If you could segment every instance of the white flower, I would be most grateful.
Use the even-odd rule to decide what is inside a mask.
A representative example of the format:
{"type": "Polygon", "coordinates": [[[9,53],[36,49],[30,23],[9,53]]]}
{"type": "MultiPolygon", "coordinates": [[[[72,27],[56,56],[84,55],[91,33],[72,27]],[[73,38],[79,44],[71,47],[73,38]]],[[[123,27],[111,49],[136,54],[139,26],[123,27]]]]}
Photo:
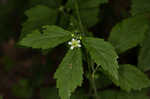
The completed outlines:
{"type": "Polygon", "coordinates": [[[70,49],[72,50],[77,47],[81,47],[80,40],[75,39],[73,38],[69,43],[68,41],[68,45],[71,45],[70,49]]]}

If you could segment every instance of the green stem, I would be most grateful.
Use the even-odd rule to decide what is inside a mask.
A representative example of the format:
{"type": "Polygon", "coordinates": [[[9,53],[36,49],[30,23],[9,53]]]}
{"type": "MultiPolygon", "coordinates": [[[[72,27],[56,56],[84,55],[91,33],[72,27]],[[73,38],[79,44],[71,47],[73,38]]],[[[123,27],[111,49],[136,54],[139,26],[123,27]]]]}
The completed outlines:
{"type": "Polygon", "coordinates": [[[80,17],[79,8],[77,0],[74,0],[74,4],[77,17],[79,22],[79,26],[82,33],[84,33],[84,28],[82,24],[81,18],[80,17]]]}
{"type": "Polygon", "coordinates": [[[91,81],[94,92],[94,94],[96,99],[100,99],[98,98],[97,89],[95,84],[95,80],[94,75],[93,73],[92,80],[91,81]]]}
{"type": "Polygon", "coordinates": [[[91,59],[88,53],[87,52],[87,57],[88,67],[90,74],[90,78],[89,79],[91,87],[94,92],[94,95],[95,99],[99,99],[97,92],[97,88],[95,82],[95,76],[94,78],[96,70],[94,68],[94,63],[91,59]]]}
{"type": "MultiPolygon", "coordinates": [[[[97,92],[97,90],[95,82],[95,76],[94,78],[95,73],[94,64],[89,55],[87,51],[86,55],[87,54],[88,70],[89,68],[90,75],[93,76],[89,78],[90,84],[91,84],[91,88],[94,92],[95,99],[99,99],[97,92]]],[[[82,23],[80,16],[79,8],[77,0],[73,0],[75,1],[73,2],[75,7],[76,14],[78,19],[80,30],[82,33],[83,34],[85,34],[85,31],[83,26],[82,23]]]]}
{"type": "Polygon", "coordinates": [[[96,70],[94,68],[94,64],[91,59],[92,74],[90,75],[92,75],[91,82],[94,92],[95,98],[98,99],[99,99],[97,92],[97,88],[95,82],[95,74],[96,70]]]}

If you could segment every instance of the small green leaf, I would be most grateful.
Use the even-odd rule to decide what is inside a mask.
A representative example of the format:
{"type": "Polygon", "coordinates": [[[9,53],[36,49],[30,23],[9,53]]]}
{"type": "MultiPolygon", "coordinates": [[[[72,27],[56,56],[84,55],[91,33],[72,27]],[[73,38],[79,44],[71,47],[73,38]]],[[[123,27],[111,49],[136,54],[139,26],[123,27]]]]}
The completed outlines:
{"type": "Polygon", "coordinates": [[[83,38],[83,43],[85,47],[88,51],[90,53],[91,57],[96,63],[97,65],[101,65],[102,68],[109,73],[109,75],[113,76],[116,79],[118,79],[118,68],[119,68],[117,60],[118,57],[113,47],[110,43],[106,42],[102,39],[95,38],[89,37],[85,37],[87,38],[83,38]]]}
{"type": "MultiPolygon", "coordinates": [[[[141,47],[138,58],[138,66],[141,70],[146,71],[150,70],[150,35],[148,35],[144,41],[142,45],[142,49],[141,47]]],[[[148,31],[148,33],[149,33],[149,32],[148,31]]]]}
{"type": "Polygon", "coordinates": [[[46,7],[48,6],[41,5],[37,5],[39,6],[36,6],[26,11],[25,13],[28,18],[27,20],[23,25],[23,27],[21,37],[23,37],[27,34],[31,33],[33,30],[42,28],[42,26],[47,25],[52,25],[56,23],[56,21],[57,11],[54,9],[46,7]]]}
{"type": "Polygon", "coordinates": [[[150,14],[150,5],[149,7],[150,3],[150,0],[130,0],[132,1],[131,12],[132,15],[142,14],[147,13],[149,12],[150,14]]]}
{"type": "Polygon", "coordinates": [[[133,92],[129,93],[121,91],[113,90],[106,90],[104,91],[103,91],[99,93],[100,99],[149,99],[149,96],[147,96],[147,92],[145,91],[139,91],[141,92],[137,91],[139,92],[133,92]]]}
{"type": "Polygon", "coordinates": [[[126,65],[121,65],[119,69],[119,81],[115,81],[114,79],[114,83],[118,86],[119,86],[124,90],[128,91],[135,90],[142,90],[140,89],[150,87],[150,81],[148,77],[142,72],[134,66],[133,65],[125,64],[126,65]]]}
{"type": "Polygon", "coordinates": [[[112,30],[110,35],[109,40],[115,47],[118,52],[118,53],[122,53],[136,46],[142,42],[145,37],[145,32],[147,32],[148,28],[149,28],[147,22],[148,24],[148,21],[146,17],[144,16],[135,16],[137,17],[132,17],[124,20],[120,23],[115,26],[112,30]]]}
{"type": "Polygon", "coordinates": [[[38,30],[33,31],[31,34],[29,34],[19,42],[20,45],[29,47],[36,48],[47,49],[55,47],[58,45],[67,41],[70,39],[71,39],[71,34],[70,32],[63,29],[57,26],[53,26],[53,25],[51,26],[46,26],[42,27],[44,28],[43,33],[42,33],[38,30]]]}
{"type": "Polygon", "coordinates": [[[57,88],[59,88],[59,95],[61,98],[62,99],[70,99],[71,93],[75,91],[75,89],[79,86],[81,86],[83,79],[82,75],[83,75],[82,61],[82,57],[81,52],[79,48],[73,50],[69,50],[69,51],[64,58],[57,70],[55,74],[54,78],[57,79],[57,88]]]}

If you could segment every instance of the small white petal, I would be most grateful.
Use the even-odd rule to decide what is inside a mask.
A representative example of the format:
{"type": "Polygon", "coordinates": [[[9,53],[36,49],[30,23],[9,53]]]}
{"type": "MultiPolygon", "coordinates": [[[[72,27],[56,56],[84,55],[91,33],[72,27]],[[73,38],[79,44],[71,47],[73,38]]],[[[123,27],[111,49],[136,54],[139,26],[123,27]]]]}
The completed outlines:
{"type": "Polygon", "coordinates": [[[80,40],[77,40],[78,43],[80,43],[80,40]]]}
{"type": "Polygon", "coordinates": [[[79,45],[78,43],[78,47],[81,47],[80,43],[79,45]]]}
{"type": "Polygon", "coordinates": [[[71,46],[70,49],[73,50],[74,48],[74,46],[71,46]]]}
{"type": "Polygon", "coordinates": [[[69,45],[72,45],[72,42],[68,42],[69,45]]]}
{"type": "Polygon", "coordinates": [[[75,41],[74,37],[72,40],[73,41],[75,41]]]}

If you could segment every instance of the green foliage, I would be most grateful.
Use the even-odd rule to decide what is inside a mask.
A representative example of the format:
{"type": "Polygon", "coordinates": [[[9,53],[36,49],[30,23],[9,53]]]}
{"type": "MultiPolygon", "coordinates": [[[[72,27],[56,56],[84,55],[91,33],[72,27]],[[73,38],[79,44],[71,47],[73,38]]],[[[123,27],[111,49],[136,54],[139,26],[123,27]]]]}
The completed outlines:
{"type": "Polygon", "coordinates": [[[83,79],[83,75],[82,60],[82,55],[80,49],[75,49],[73,50],[69,50],[68,52],[59,66],[55,74],[54,78],[57,79],[57,88],[59,88],[59,95],[61,98],[62,99],[70,99],[71,93],[74,92],[77,87],[77,86],[81,86],[83,79]]]}
{"type": "Polygon", "coordinates": [[[38,30],[33,31],[32,33],[27,35],[26,37],[21,40],[19,44],[25,46],[35,48],[47,49],[55,47],[60,44],[66,42],[64,41],[69,41],[67,40],[71,39],[71,33],[57,26],[44,26],[43,28],[45,29],[41,32],[44,32],[42,33],[38,30]]]}
{"type": "MultiPolygon", "coordinates": [[[[82,21],[85,26],[90,27],[94,26],[99,20],[99,13],[100,13],[99,9],[100,5],[108,2],[108,0],[76,0],[79,2],[77,2],[79,5],[80,16],[82,21]]],[[[68,6],[70,7],[68,8],[73,8],[71,7],[70,6],[74,5],[74,2],[72,0],[68,0],[67,6],[68,6]]]]}
{"type": "Polygon", "coordinates": [[[83,24],[87,25],[87,27],[90,27],[95,25],[99,20],[99,12],[100,14],[99,7],[100,5],[108,2],[108,0],[79,0],[80,15],[82,20],[83,20],[83,24]]]}
{"type": "MultiPolygon", "coordinates": [[[[150,70],[150,35],[148,35],[146,39],[144,41],[142,45],[142,49],[141,47],[138,58],[138,66],[141,70],[146,71],[150,70]]],[[[148,31],[148,33],[149,33],[149,32],[148,31]]]]}
{"type": "Polygon", "coordinates": [[[129,93],[121,91],[113,90],[106,90],[102,92],[100,92],[99,97],[100,95],[100,99],[149,99],[149,96],[147,96],[146,91],[139,92],[137,91],[138,92],[133,92],[129,93]]]}
{"type": "MultiPolygon", "coordinates": [[[[92,33],[90,28],[97,24],[100,19],[100,6],[105,3],[108,3],[109,0],[47,0],[29,0],[29,9],[25,13],[27,19],[23,25],[22,29],[21,38],[19,44],[26,47],[31,47],[37,49],[47,50],[51,49],[63,43],[69,46],[71,45],[71,47],[63,59],[63,57],[59,57],[62,61],[56,70],[54,77],[56,80],[56,86],[58,90],[53,87],[40,87],[40,97],[43,99],[87,99],[91,98],[97,99],[101,96],[101,99],[129,99],[133,98],[142,99],[140,98],[148,99],[144,92],[131,92],[137,90],[141,90],[144,88],[150,87],[150,80],[146,75],[133,65],[129,65],[124,58],[126,64],[119,66],[117,61],[118,57],[117,52],[121,54],[139,45],[140,45],[141,49],[138,58],[138,66],[141,70],[146,71],[150,70],[149,61],[150,57],[149,52],[150,51],[149,44],[150,40],[148,35],[146,38],[149,27],[149,19],[148,14],[141,15],[149,11],[148,6],[149,1],[147,0],[142,1],[132,0],[132,7],[131,12],[133,16],[123,20],[119,23],[118,23],[113,27],[108,39],[110,41],[108,42],[103,39],[94,37],[94,33],[92,33]],[[131,93],[128,93],[120,91],[110,90],[105,90],[105,87],[113,86],[112,83],[124,90],[131,93]],[[82,88],[86,86],[87,90],[86,92],[81,89],[82,91],[76,89],[82,85],[84,72],[87,74],[85,80],[87,82],[82,88]],[[74,49],[71,49],[73,45],[73,40],[76,45],[74,49]],[[97,88],[105,91],[98,92],[97,88]],[[141,7],[140,3],[142,4],[143,8],[141,7]],[[79,47],[78,44],[82,44],[79,47]],[[69,43],[68,41],[72,39],[69,43]],[[83,66],[85,67],[83,71],[83,66]]],[[[23,81],[17,85],[13,88],[13,92],[20,97],[31,96],[31,93],[26,93],[32,91],[28,86],[27,81],[23,81]],[[17,94],[17,89],[19,91],[17,94]]],[[[42,72],[46,69],[51,69],[44,63],[46,67],[42,69],[41,67],[35,67],[37,71],[32,74],[32,77],[37,79],[33,82],[35,88],[39,86],[43,83],[45,73],[42,72]]],[[[121,55],[120,62],[122,64],[122,56],[121,55]]],[[[105,5],[104,8],[109,6],[111,8],[109,5],[105,5]]],[[[47,61],[50,59],[46,59],[43,61],[47,61]]],[[[100,34],[100,36],[106,36],[101,34],[100,34]]],[[[52,71],[47,70],[48,73],[52,71]]],[[[107,36],[103,38],[107,38],[107,36]]],[[[62,51],[63,53],[66,51],[62,51]]]]}
{"type": "Polygon", "coordinates": [[[2,95],[1,97],[0,95],[0,99],[3,99],[2,95]]]}
{"type": "Polygon", "coordinates": [[[149,28],[147,22],[148,24],[148,21],[146,17],[142,15],[143,16],[137,16],[129,18],[124,20],[120,23],[118,24],[114,27],[113,28],[110,35],[109,40],[114,46],[118,52],[118,53],[122,53],[136,46],[142,42],[144,40],[145,36],[145,32],[147,32],[148,28],[149,28]]]}
{"type": "Polygon", "coordinates": [[[127,64],[123,65],[121,65],[119,69],[119,81],[115,81],[114,79],[114,83],[121,87],[122,89],[127,91],[136,90],[142,90],[140,89],[150,87],[150,81],[148,77],[142,72],[135,67],[135,66],[127,64]]]}
{"type": "Polygon", "coordinates": [[[48,6],[41,5],[37,5],[39,6],[36,6],[26,11],[25,14],[28,18],[27,20],[23,25],[22,34],[21,34],[23,38],[26,34],[28,34],[35,30],[35,29],[39,29],[43,27],[41,26],[47,25],[51,25],[56,23],[57,13],[58,12],[54,9],[46,7],[48,6]]]}
{"type": "Polygon", "coordinates": [[[131,10],[131,14],[134,15],[140,14],[149,13],[150,12],[150,8],[149,4],[150,6],[150,1],[148,0],[131,0],[132,2],[131,10]]]}
{"type": "Polygon", "coordinates": [[[98,65],[102,65],[100,66],[104,69],[103,70],[107,72],[116,79],[118,79],[118,68],[119,68],[117,60],[118,57],[115,51],[114,50],[113,46],[109,43],[104,41],[103,39],[95,38],[87,37],[83,39],[83,43],[85,47],[86,47],[92,58],[95,62],[98,65]]]}

